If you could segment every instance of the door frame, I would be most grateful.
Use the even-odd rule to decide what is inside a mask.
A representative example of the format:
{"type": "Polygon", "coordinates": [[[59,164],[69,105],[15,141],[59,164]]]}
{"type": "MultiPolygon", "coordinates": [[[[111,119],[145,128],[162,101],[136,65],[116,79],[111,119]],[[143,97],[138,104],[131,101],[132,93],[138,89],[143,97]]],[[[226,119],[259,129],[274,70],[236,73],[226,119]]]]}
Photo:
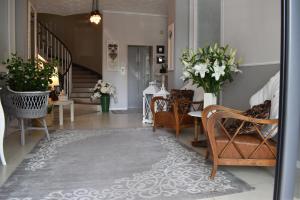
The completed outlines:
{"type": "Polygon", "coordinates": [[[281,70],[280,93],[280,115],[279,117],[280,121],[279,125],[278,152],[273,200],[290,200],[294,199],[297,164],[299,153],[298,151],[300,143],[300,128],[299,124],[300,118],[300,92],[299,88],[300,78],[300,70],[299,66],[300,60],[300,11],[300,0],[281,0],[282,9],[281,12],[281,70]]]}

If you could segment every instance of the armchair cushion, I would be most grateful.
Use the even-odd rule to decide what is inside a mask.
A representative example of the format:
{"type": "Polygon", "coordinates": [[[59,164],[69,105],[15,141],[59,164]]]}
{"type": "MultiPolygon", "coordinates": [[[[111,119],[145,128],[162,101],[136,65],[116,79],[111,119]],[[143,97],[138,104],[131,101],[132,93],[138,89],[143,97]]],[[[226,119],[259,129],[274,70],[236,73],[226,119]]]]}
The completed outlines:
{"type": "MultiPolygon", "coordinates": [[[[242,113],[240,114],[242,114],[249,117],[261,119],[268,119],[270,115],[271,102],[270,100],[266,100],[263,104],[256,105],[254,106],[250,109],[242,113]]],[[[241,134],[249,134],[254,133],[256,132],[255,128],[252,123],[246,122],[240,131],[241,134]]],[[[228,133],[234,134],[240,126],[242,123],[242,121],[240,120],[234,120],[228,125],[227,130],[230,132],[228,133]]],[[[264,127],[261,125],[259,127],[261,129],[264,127]]]]}
{"type": "Polygon", "coordinates": [[[186,100],[192,101],[193,100],[194,92],[193,90],[184,90],[172,89],[170,93],[168,108],[168,111],[173,111],[173,106],[175,102],[175,101],[186,100]]]}
{"type": "Polygon", "coordinates": [[[203,88],[199,87],[196,86],[196,84],[195,86],[191,80],[189,81],[188,81],[186,85],[181,88],[181,90],[192,90],[194,91],[194,95],[193,100],[195,102],[199,102],[203,101],[204,97],[204,92],[203,88]]]}

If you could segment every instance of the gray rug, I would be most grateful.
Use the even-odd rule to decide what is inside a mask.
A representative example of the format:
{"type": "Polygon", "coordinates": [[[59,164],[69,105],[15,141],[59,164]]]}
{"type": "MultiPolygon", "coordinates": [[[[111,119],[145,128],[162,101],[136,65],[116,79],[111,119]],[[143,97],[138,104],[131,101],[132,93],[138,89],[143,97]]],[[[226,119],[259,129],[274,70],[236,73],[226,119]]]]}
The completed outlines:
{"type": "Polygon", "coordinates": [[[143,128],[141,129],[106,130],[71,130],[59,131],[51,135],[51,142],[41,141],[16,170],[0,190],[0,199],[19,200],[140,200],[144,199],[159,200],[193,200],[247,191],[253,188],[226,171],[219,170],[214,181],[209,180],[211,167],[202,156],[185,148],[178,143],[173,135],[160,131],[155,134],[149,129],[143,128]]]}

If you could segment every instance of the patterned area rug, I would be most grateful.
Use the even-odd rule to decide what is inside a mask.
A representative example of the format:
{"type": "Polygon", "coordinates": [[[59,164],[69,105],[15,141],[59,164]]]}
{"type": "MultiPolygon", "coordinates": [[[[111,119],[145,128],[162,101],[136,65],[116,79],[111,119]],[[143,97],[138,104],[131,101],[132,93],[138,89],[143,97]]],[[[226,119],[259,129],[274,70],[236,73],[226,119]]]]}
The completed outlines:
{"type": "Polygon", "coordinates": [[[146,199],[157,200],[193,200],[247,191],[252,189],[249,185],[225,171],[219,170],[216,177],[212,182],[209,178],[211,167],[202,156],[181,146],[172,135],[161,131],[153,134],[151,130],[146,128],[139,129],[107,130],[69,130],[59,131],[51,135],[51,142],[41,141],[16,170],[0,190],[0,199],[19,200],[138,200],[146,199]]]}

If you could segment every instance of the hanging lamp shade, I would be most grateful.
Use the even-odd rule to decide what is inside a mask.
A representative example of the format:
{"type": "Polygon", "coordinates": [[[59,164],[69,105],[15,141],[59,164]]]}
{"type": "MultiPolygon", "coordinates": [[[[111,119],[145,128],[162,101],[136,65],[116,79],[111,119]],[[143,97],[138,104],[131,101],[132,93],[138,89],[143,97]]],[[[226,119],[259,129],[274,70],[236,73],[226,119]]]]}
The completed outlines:
{"type": "Polygon", "coordinates": [[[92,5],[92,12],[90,14],[90,22],[93,23],[98,24],[100,23],[101,19],[100,13],[98,9],[98,0],[93,0],[92,5]]]}

